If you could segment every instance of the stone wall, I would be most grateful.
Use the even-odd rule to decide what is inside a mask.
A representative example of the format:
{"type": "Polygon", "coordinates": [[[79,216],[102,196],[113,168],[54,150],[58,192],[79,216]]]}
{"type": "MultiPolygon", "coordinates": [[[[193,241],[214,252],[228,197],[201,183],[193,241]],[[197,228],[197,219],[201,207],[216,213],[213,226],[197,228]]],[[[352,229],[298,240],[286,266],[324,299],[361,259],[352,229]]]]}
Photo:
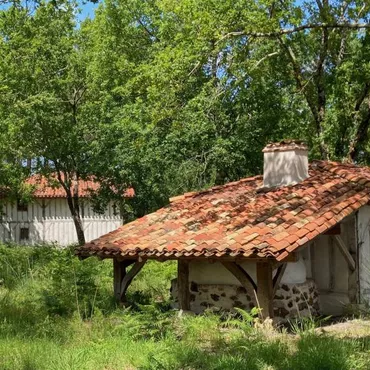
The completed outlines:
{"type": "MultiPolygon", "coordinates": [[[[220,284],[197,284],[191,281],[190,288],[190,310],[196,313],[203,313],[206,309],[227,310],[231,310],[236,307],[248,310],[254,307],[251,297],[244,288],[236,285],[220,284]]],[[[273,302],[275,317],[277,321],[284,321],[290,318],[299,317],[314,316],[320,313],[318,292],[315,284],[313,280],[308,280],[304,283],[296,284],[281,284],[277,291],[273,302]]],[[[171,281],[171,293],[173,301],[173,307],[177,308],[177,279],[171,281]]]]}

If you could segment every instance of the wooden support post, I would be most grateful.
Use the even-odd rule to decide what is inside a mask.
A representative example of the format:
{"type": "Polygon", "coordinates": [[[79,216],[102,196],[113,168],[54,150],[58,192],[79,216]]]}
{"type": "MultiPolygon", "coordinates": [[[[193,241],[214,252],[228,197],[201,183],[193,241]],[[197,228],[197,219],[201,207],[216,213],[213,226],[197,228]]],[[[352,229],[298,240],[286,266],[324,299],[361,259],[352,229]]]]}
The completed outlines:
{"type": "Polygon", "coordinates": [[[272,268],[272,264],[269,262],[257,262],[257,294],[259,307],[263,310],[260,315],[264,319],[268,317],[273,318],[273,287],[272,268]]]}
{"type": "Polygon", "coordinates": [[[185,260],[178,260],[178,275],[177,279],[178,289],[178,297],[179,309],[181,309],[185,311],[189,311],[190,309],[190,302],[189,279],[189,261],[185,260]]]}
{"type": "Polygon", "coordinates": [[[118,261],[117,259],[113,259],[113,286],[115,299],[118,301],[120,300],[120,290],[122,281],[126,273],[126,264],[122,261],[118,261]]]}

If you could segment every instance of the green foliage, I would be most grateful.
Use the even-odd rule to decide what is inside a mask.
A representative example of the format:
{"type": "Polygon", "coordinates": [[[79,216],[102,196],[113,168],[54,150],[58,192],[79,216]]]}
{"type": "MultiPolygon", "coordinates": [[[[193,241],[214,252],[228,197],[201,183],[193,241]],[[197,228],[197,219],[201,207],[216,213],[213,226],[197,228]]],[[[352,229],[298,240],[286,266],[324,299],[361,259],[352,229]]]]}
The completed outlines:
{"type": "MultiPolygon", "coordinates": [[[[266,142],[286,138],[298,138],[307,140],[311,148],[310,158],[327,157],[340,160],[346,157],[366,162],[367,129],[370,123],[367,104],[369,92],[367,80],[368,60],[367,56],[368,42],[367,30],[313,29],[278,37],[254,37],[254,33],[275,32],[308,23],[325,23],[358,22],[357,13],[366,21],[370,9],[356,1],[331,4],[327,2],[308,1],[298,5],[292,1],[275,2],[265,1],[258,3],[244,0],[217,2],[208,0],[179,2],[158,0],[143,2],[132,0],[127,2],[108,0],[101,4],[94,19],[82,25],[82,32],[88,42],[85,50],[90,57],[87,72],[89,85],[99,106],[94,108],[97,121],[103,122],[103,132],[94,148],[100,152],[96,173],[107,181],[107,187],[132,184],[137,191],[137,196],[130,204],[131,215],[136,216],[144,214],[166,204],[169,196],[222,183],[262,172],[261,150],[266,142]]],[[[101,199],[114,196],[107,191],[101,199]]]]}
{"type": "Polygon", "coordinates": [[[325,324],[325,322],[329,321],[331,317],[329,316],[321,318],[317,317],[309,316],[310,317],[305,317],[293,319],[289,321],[289,325],[292,332],[295,334],[303,335],[308,334],[312,334],[313,331],[324,324],[325,324]]]}
{"type": "Polygon", "coordinates": [[[279,369],[368,369],[370,362],[370,343],[367,336],[355,338],[338,338],[334,335],[320,334],[314,330],[300,330],[299,335],[294,336],[253,326],[253,321],[258,311],[248,312],[240,310],[237,316],[229,317],[207,313],[202,316],[185,315],[180,317],[176,311],[164,310],[158,301],[166,296],[162,289],[169,290],[169,281],[173,276],[174,264],[148,263],[136,279],[136,289],[140,289],[147,304],[138,303],[135,308],[117,308],[112,301],[112,264],[93,259],[78,262],[69,249],[54,247],[32,247],[0,246],[0,368],[10,370],[27,369],[48,370],[71,369],[75,370],[122,369],[279,369]]]}
{"type": "Polygon", "coordinates": [[[261,150],[267,142],[287,138],[305,139],[309,142],[311,158],[349,159],[368,164],[368,130],[370,125],[369,96],[369,30],[356,25],[368,22],[370,7],[357,0],[332,2],[310,0],[299,4],[293,1],[235,1],[188,0],[179,2],[171,0],[106,0],[100,4],[93,18],[76,25],[77,4],[71,0],[33,2],[32,12],[29,5],[17,2],[1,11],[0,74],[1,85],[0,104],[0,143],[4,149],[0,155],[0,181],[15,187],[22,171],[19,159],[34,158],[33,171],[49,174],[56,170],[67,175],[63,185],[69,188],[73,177],[95,176],[103,185],[93,202],[100,211],[112,200],[118,204],[127,220],[143,215],[168,203],[168,197],[187,191],[204,188],[262,172],[261,150]],[[130,200],[121,199],[127,186],[135,187],[136,197],[130,200]],[[311,26],[291,33],[293,27],[311,26]],[[334,25],[353,24],[351,29],[334,25]],[[335,26],[329,28],[320,26],[327,23],[335,26]]]}
{"type": "Polygon", "coordinates": [[[236,314],[228,315],[223,325],[229,328],[237,328],[242,330],[246,332],[250,332],[253,328],[253,324],[258,320],[258,316],[261,310],[257,307],[253,307],[250,312],[249,312],[237,307],[235,308],[236,314]]]}

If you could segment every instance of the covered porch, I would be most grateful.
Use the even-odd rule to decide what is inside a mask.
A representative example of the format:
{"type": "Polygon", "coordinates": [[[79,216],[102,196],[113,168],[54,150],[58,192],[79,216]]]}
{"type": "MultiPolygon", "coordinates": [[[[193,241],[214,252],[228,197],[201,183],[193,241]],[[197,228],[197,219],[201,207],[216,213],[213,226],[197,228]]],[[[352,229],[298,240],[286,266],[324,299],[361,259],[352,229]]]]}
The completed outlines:
{"type": "Polygon", "coordinates": [[[317,161],[308,166],[307,147],[301,142],[291,141],[268,145],[264,151],[264,176],[250,177],[202,191],[185,194],[171,199],[169,205],[123,226],[116,230],[78,248],[76,254],[83,258],[91,256],[113,259],[114,271],[114,295],[119,302],[125,304],[127,288],[148,260],[164,261],[177,260],[177,281],[173,285],[172,294],[179,309],[199,312],[211,305],[222,308],[239,307],[243,308],[260,307],[261,317],[284,317],[310,315],[321,312],[326,315],[337,315],[343,312],[345,305],[370,301],[370,239],[369,235],[370,215],[370,170],[353,165],[333,162],[317,161]],[[242,299],[238,299],[237,294],[232,294],[234,289],[242,299]],[[223,289],[230,289],[228,295],[223,289]]]}
{"type": "MultiPolygon", "coordinates": [[[[242,294],[249,297],[252,305],[260,308],[260,316],[263,318],[274,317],[274,313],[273,300],[279,286],[281,279],[288,264],[297,261],[297,256],[293,255],[280,262],[255,258],[235,260],[226,258],[221,260],[184,258],[174,259],[177,264],[177,278],[173,282],[176,286],[171,288],[172,292],[172,297],[175,299],[177,308],[185,311],[192,311],[191,302],[195,300],[192,291],[197,284],[192,278],[192,274],[198,270],[200,264],[209,264],[216,268],[216,274],[228,273],[237,281],[237,285],[243,288],[242,294]],[[256,277],[252,277],[242,265],[245,263],[255,265],[256,273],[256,277]],[[225,271],[220,270],[220,265],[223,270],[225,271]]],[[[115,298],[120,304],[125,305],[129,304],[126,294],[128,288],[135,277],[142,269],[148,260],[146,259],[119,259],[115,258],[113,261],[113,286],[115,298]]]]}

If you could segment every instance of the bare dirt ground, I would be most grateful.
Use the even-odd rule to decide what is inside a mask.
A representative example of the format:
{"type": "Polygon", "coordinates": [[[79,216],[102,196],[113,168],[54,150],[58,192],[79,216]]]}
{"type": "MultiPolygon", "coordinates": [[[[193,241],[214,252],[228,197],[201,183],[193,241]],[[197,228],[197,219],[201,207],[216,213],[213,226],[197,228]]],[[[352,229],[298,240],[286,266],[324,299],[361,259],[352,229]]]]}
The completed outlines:
{"type": "Polygon", "coordinates": [[[335,322],[331,324],[317,328],[316,331],[319,333],[328,334],[332,334],[338,337],[347,337],[358,338],[368,336],[370,332],[370,321],[361,319],[354,319],[352,320],[348,320],[340,322],[335,322]]]}

